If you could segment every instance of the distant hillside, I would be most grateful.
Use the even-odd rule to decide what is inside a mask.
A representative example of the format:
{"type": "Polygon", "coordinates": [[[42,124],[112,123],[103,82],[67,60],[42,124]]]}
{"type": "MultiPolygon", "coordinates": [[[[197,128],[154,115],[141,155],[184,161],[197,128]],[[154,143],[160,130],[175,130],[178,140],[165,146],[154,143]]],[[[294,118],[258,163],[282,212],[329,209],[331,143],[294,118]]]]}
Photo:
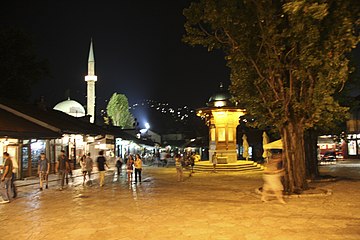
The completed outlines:
{"type": "Polygon", "coordinates": [[[131,105],[130,110],[134,117],[138,120],[140,128],[143,128],[145,123],[148,122],[152,130],[161,134],[172,133],[182,133],[189,137],[197,137],[207,135],[208,132],[207,127],[203,121],[198,117],[196,115],[196,111],[186,106],[178,107],[172,106],[167,103],[163,103],[152,100],[144,100],[144,101],[137,103],[131,105]]]}

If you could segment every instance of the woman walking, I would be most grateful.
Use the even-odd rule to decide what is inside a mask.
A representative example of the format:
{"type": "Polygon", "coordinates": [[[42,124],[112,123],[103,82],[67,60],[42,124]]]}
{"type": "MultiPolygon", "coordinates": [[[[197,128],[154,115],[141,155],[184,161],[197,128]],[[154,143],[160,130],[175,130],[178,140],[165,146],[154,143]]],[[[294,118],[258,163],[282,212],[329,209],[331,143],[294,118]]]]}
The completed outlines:
{"type": "Polygon", "coordinates": [[[134,161],[132,155],[129,155],[126,165],[127,169],[127,175],[129,184],[132,180],[133,169],[134,161]]]}
{"type": "Polygon", "coordinates": [[[141,182],[141,178],[142,166],[142,162],[141,158],[139,154],[136,154],[136,158],[134,163],[135,169],[135,183],[136,183],[138,178],[137,177],[139,174],[139,182],[141,182]]]}
{"type": "Polygon", "coordinates": [[[80,160],[80,164],[82,172],[83,178],[83,186],[85,185],[87,172],[86,163],[86,155],[83,155],[80,160]]]}
{"type": "Polygon", "coordinates": [[[284,174],[284,169],[282,165],[282,153],[272,153],[272,155],[269,161],[266,166],[267,167],[265,171],[263,173],[263,177],[264,183],[262,191],[262,196],[261,200],[264,202],[268,202],[268,195],[269,197],[271,192],[277,198],[280,203],[284,204],[286,203],[283,199],[283,188],[284,190],[281,180],[281,178],[284,174]]]}
{"type": "Polygon", "coordinates": [[[177,181],[183,181],[183,175],[182,162],[182,158],[180,154],[176,154],[175,157],[175,165],[177,173],[177,181]]]}

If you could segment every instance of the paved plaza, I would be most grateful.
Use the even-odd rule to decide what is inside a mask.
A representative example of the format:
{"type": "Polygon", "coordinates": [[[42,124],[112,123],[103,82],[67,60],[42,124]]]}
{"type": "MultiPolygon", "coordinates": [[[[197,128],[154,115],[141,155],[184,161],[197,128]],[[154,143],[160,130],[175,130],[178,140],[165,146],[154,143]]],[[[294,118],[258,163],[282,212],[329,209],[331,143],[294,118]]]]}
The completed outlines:
{"type": "Polygon", "coordinates": [[[185,182],[176,182],[176,168],[145,167],[143,171],[143,182],[136,184],[126,182],[126,176],[121,176],[119,180],[112,170],[107,173],[105,186],[100,188],[97,181],[98,175],[94,175],[93,186],[83,186],[81,177],[77,177],[62,191],[58,190],[56,182],[52,181],[48,189],[39,192],[38,186],[18,181],[19,197],[8,204],[0,205],[0,223],[1,239],[127,239],[200,239],[235,239],[246,239],[250,240],[263,239],[307,239],[311,240],[322,239],[360,239],[360,165],[350,163],[336,166],[322,166],[321,171],[325,174],[337,174],[337,169],[341,178],[336,181],[323,181],[309,184],[312,188],[304,196],[285,198],[287,205],[280,204],[276,200],[265,203],[260,201],[260,196],[254,191],[262,185],[261,173],[196,173],[190,177],[185,171],[185,182]],[[324,195],[327,191],[332,195],[324,195]],[[346,174],[350,171],[351,175],[346,174]]]}

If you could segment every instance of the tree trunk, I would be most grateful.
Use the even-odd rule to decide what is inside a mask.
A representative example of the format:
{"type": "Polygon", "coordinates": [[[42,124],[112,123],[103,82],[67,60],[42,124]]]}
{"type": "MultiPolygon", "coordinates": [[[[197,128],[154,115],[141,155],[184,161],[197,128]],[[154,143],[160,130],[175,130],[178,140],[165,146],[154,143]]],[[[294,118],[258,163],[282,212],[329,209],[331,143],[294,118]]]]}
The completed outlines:
{"type": "Polygon", "coordinates": [[[318,177],[319,175],[318,165],[317,152],[317,139],[318,135],[316,131],[314,129],[310,129],[305,132],[305,138],[304,142],[305,146],[305,153],[306,173],[306,177],[309,179],[314,179],[318,177]]]}
{"type": "Polygon", "coordinates": [[[281,133],[283,142],[284,157],[285,179],[285,191],[288,193],[300,193],[307,188],[305,176],[305,164],[304,141],[304,128],[298,124],[294,121],[290,122],[281,129],[281,133]]]}

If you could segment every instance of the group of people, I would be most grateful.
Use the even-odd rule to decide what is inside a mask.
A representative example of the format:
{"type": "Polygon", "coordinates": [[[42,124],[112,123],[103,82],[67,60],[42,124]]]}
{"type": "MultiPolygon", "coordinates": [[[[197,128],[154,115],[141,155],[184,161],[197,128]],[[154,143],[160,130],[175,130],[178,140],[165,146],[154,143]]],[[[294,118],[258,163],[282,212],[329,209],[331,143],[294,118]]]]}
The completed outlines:
{"type": "Polygon", "coordinates": [[[129,155],[126,162],[126,165],[127,179],[130,184],[133,180],[133,172],[135,172],[135,178],[134,182],[137,183],[138,181],[141,182],[141,176],[143,165],[142,159],[141,158],[139,154],[136,154],[135,157],[135,161],[132,155],[129,155]]]}
{"type": "Polygon", "coordinates": [[[184,157],[180,154],[178,153],[174,155],[175,166],[177,173],[177,181],[183,181],[183,169],[185,168],[189,170],[189,177],[191,177],[194,172],[195,160],[195,154],[193,153],[184,157]]]}
{"type": "MultiPolygon", "coordinates": [[[[262,195],[261,200],[266,202],[270,196],[274,195],[278,199],[280,203],[285,203],[282,193],[283,191],[283,187],[281,179],[284,173],[284,169],[282,165],[282,153],[274,153],[267,164],[263,176],[264,184],[262,190],[262,195]]],[[[3,152],[4,165],[0,166],[0,170],[4,170],[1,176],[1,183],[0,187],[2,199],[1,203],[9,203],[11,198],[15,198],[17,194],[16,188],[14,184],[15,177],[18,167],[17,161],[16,161],[10,157],[9,153],[3,152]]],[[[126,164],[127,180],[129,183],[133,182],[133,175],[135,175],[135,183],[142,181],[141,177],[143,163],[139,154],[135,154],[135,159],[131,154],[127,158],[126,164]]],[[[70,171],[71,170],[68,157],[66,155],[64,150],[61,150],[60,154],[56,162],[55,171],[57,173],[61,191],[64,187],[65,179],[70,171]]],[[[188,168],[192,176],[195,159],[192,154],[185,157],[183,157],[179,154],[175,154],[174,157],[178,181],[183,181],[183,168],[188,168]]],[[[45,153],[41,153],[38,163],[38,171],[40,190],[42,192],[45,182],[45,188],[48,189],[48,178],[50,171],[50,161],[46,158],[45,153]]],[[[80,164],[83,176],[83,185],[85,185],[88,175],[88,179],[91,183],[91,174],[93,170],[93,162],[89,152],[87,155],[83,155],[80,160],[80,164]]],[[[103,150],[101,150],[96,160],[99,173],[99,184],[101,188],[105,183],[105,166],[109,169],[103,150]]],[[[120,156],[116,163],[118,177],[120,178],[123,162],[120,156]]],[[[216,172],[217,156],[215,151],[211,160],[214,172],[216,172]]]]}

